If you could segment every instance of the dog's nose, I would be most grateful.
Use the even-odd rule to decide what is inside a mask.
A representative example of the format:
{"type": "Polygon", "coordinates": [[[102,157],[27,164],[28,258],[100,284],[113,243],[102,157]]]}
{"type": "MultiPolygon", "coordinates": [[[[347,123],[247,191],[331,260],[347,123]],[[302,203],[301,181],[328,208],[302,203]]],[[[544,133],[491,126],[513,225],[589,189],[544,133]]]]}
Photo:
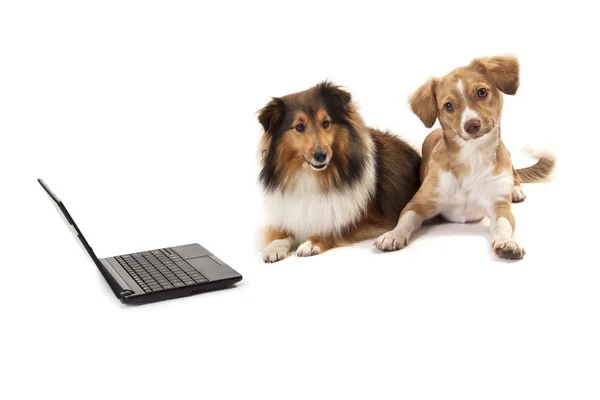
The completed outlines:
{"type": "Polygon", "coordinates": [[[480,120],[476,119],[470,119],[465,123],[464,128],[464,129],[467,133],[472,135],[478,133],[481,126],[480,120]]]}
{"type": "Polygon", "coordinates": [[[316,162],[323,162],[325,161],[327,157],[327,153],[323,150],[322,149],[318,149],[314,151],[313,156],[316,162]]]}

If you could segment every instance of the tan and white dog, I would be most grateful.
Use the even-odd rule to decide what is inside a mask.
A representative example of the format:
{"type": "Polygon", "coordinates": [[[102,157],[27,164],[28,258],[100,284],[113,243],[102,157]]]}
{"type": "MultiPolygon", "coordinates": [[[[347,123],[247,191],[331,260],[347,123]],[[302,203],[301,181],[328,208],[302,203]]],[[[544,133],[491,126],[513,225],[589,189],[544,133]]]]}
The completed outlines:
{"type": "Polygon", "coordinates": [[[519,86],[519,64],[516,58],[509,56],[494,57],[474,59],[469,65],[458,68],[440,78],[431,78],[410,97],[410,107],[427,128],[431,128],[438,118],[442,127],[428,134],[422,146],[422,162],[420,170],[421,187],[401,213],[397,226],[377,239],[374,244],[379,250],[390,251],[398,250],[406,246],[411,235],[422,226],[423,221],[438,215],[449,221],[462,223],[478,221],[487,216],[490,220],[491,246],[499,257],[510,259],[522,259],[526,251],[513,240],[515,219],[511,211],[511,202],[521,202],[525,198],[520,182],[535,182],[543,179],[551,173],[555,163],[553,155],[529,153],[539,159],[535,165],[522,169],[514,170],[509,152],[501,141],[500,124],[503,101],[502,93],[514,96],[519,86]]]}

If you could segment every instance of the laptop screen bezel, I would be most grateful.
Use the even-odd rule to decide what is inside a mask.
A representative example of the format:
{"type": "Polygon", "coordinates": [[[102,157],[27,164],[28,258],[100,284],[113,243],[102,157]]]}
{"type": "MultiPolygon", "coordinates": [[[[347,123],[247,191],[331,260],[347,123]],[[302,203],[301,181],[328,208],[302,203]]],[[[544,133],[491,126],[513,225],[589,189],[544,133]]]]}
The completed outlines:
{"type": "Polygon", "coordinates": [[[64,218],[65,221],[72,232],[76,239],[83,247],[83,248],[91,258],[94,263],[100,268],[102,268],[101,264],[99,260],[95,254],[93,250],[78,227],[63,203],[41,178],[37,180],[43,188],[53,201],[64,218]]]}

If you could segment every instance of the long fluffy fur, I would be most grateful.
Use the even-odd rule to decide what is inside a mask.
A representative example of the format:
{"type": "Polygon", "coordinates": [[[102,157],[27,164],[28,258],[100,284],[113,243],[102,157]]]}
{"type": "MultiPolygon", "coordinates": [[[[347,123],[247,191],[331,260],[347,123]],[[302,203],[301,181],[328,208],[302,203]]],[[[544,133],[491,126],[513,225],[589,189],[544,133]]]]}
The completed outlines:
{"type": "Polygon", "coordinates": [[[395,224],[402,209],[419,187],[420,154],[397,136],[367,127],[358,113],[348,92],[328,82],[323,82],[305,91],[273,99],[259,113],[259,119],[264,129],[260,151],[262,156],[259,181],[264,191],[267,220],[267,240],[280,247],[264,256],[265,261],[277,261],[283,257],[281,249],[290,245],[292,239],[295,245],[304,241],[298,255],[314,255],[331,248],[375,237],[395,224]],[[301,146],[313,139],[293,131],[293,122],[300,114],[304,118],[316,118],[324,113],[330,118],[333,128],[325,132],[315,123],[316,131],[309,133],[332,149],[331,161],[323,171],[312,171],[302,159],[301,146]],[[306,242],[320,242],[311,248],[306,242]]]}

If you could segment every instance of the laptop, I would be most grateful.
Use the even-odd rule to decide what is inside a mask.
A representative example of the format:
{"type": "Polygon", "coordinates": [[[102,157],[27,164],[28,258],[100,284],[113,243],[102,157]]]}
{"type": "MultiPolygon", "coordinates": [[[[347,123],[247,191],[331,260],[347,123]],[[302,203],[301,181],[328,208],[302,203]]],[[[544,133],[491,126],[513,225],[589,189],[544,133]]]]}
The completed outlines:
{"type": "Polygon", "coordinates": [[[50,189],[42,179],[38,181],[57,207],[65,222],[98,268],[117,298],[126,304],[134,304],[147,303],[193,295],[204,292],[222,289],[233,285],[242,280],[242,276],[236,271],[202,246],[196,243],[139,252],[104,258],[97,258],[92,249],[68,212],[64,204],[50,189]]]}

